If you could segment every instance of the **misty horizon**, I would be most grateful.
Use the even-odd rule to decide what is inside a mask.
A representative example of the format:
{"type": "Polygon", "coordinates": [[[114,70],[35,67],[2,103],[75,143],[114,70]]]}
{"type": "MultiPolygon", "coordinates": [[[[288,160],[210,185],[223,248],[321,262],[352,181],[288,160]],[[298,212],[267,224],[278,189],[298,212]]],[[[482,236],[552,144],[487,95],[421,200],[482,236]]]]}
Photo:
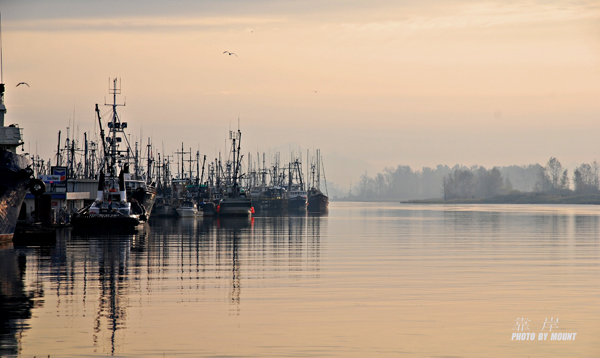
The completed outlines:
{"type": "Polygon", "coordinates": [[[227,2],[196,2],[185,1],[118,4],[81,4],[63,0],[49,4],[42,1],[4,3],[2,9],[3,78],[6,85],[7,123],[18,123],[24,130],[25,149],[46,159],[55,153],[57,132],[74,123],[79,133],[95,131],[94,103],[104,104],[110,78],[122,79],[120,116],[129,124],[129,133],[145,144],[150,136],[157,149],[173,153],[182,143],[210,156],[225,147],[228,129],[240,119],[244,136],[243,151],[252,153],[295,143],[304,148],[321,148],[329,180],[347,188],[366,172],[373,174],[401,164],[417,168],[457,163],[489,167],[541,163],[555,155],[569,169],[597,159],[600,105],[600,51],[598,29],[600,10],[594,2],[555,4],[534,1],[527,4],[481,3],[464,0],[450,2],[398,3],[381,0],[369,3],[326,4],[310,1],[308,7],[293,3],[277,4],[259,1],[250,5],[227,2]],[[14,87],[23,80],[31,86],[14,87]]]}

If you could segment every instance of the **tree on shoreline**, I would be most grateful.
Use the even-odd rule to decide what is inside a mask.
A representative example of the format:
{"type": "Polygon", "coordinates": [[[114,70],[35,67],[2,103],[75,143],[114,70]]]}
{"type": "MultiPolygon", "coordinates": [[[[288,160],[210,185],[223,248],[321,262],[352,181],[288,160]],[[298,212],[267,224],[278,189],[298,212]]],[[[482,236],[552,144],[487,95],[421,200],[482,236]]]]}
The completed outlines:
{"type": "Polygon", "coordinates": [[[457,169],[443,178],[443,200],[480,198],[487,198],[506,193],[511,189],[505,188],[505,181],[500,171],[497,167],[488,170],[483,167],[469,169],[465,168],[457,169]]]}
{"type": "Polygon", "coordinates": [[[538,174],[538,179],[535,186],[535,192],[554,193],[559,194],[569,190],[569,185],[568,170],[562,168],[562,164],[555,157],[551,157],[545,167],[540,167],[538,174]]]}
{"type": "Polygon", "coordinates": [[[599,183],[599,173],[600,165],[595,161],[591,164],[582,164],[574,171],[573,176],[574,191],[579,194],[596,193],[600,192],[599,183]]]}
{"type": "Polygon", "coordinates": [[[535,192],[563,196],[574,194],[600,193],[600,164],[595,161],[590,164],[582,164],[574,171],[572,180],[574,188],[570,189],[568,172],[555,157],[551,157],[545,165],[533,164],[520,166],[514,165],[489,169],[476,165],[469,167],[461,165],[456,165],[452,168],[446,165],[439,165],[434,168],[424,167],[421,171],[413,170],[408,166],[399,165],[395,168],[388,168],[372,177],[364,174],[357,185],[348,192],[347,200],[383,200],[432,199],[439,198],[444,200],[489,198],[510,193],[528,193],[535,192]]]}

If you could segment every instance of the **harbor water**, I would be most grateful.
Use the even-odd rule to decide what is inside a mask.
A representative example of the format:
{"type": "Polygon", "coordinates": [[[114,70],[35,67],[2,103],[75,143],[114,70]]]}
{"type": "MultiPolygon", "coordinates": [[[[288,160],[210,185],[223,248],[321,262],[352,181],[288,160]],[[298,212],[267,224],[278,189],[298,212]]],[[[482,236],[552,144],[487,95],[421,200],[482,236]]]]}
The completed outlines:
{"type": "Polygon", "coordinates": [[[85,357],[104,356],[127,357],[540,357],[599,357],[600,349],[600,206],[486,205],[424,205],[332,202],[327,216],[256,217],[249,219],[218,219],[207,218],[153,219],[137,234],[104,236],[59,229],[56,242],[48,246],[6,246],[0,249],[0,357],[85,357]]]}

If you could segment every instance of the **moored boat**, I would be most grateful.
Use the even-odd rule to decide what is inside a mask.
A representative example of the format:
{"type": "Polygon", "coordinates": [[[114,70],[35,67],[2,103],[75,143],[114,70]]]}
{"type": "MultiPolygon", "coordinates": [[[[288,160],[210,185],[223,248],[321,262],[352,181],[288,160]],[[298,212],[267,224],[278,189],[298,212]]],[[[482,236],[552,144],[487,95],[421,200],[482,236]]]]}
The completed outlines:
{"type": "Polygon", "coordinates": [[[308,195],[307,191],[293,188],[292,190],[288,192],[288,209],[294,211],[301,211],[307,209],[307,201],[308,195]]]}
{"type": "Polygon", "coordinates": [[[109,136],[105,138],[100,112],[96,104],[96,111],[100,128],[100,133],[104,155],[102,161],[99,177],[97,197],[93,203],[73,214],[71,222],[76,229],[90,229],[106,231],[136,229],[142,224],[146,223],[149,218],[156,196],[156,191],[153,185],[148,183],[149,179],[144,180],[137,175],[133,175],[129,171],[128,154],[131,152],[124,131],[128,124],[121,121],[116,111],[117,104],[116,95],[121,92],[117,85],[117,79],[113,79],[113,88],[109,91],[113,94],[112,117],[108,124],[109,136]],[[127,143],[125,150],[119,147],[122,142],[127,143]],[[120,175],[115,176],[120,166],[120,175]]]}
{"type": "Polygon", "coordinates": [[[201,214],[197,208],[197,204],[190,200],[186,200],[181,203],[181,204],[176,210],[178,216],[181,217],[195,217],[200,215],[201,214]]]}
{"type": "Polygon", "coordinates": [[[252,203],[251,199],[242,194],[237,197],[227,197],[222,199],[219,203],[217,210],[219,216],[250,216],[253,211],[252,203]]]}
{"type": "Polygon", "coordinates": [[[126,195],[123,172],[119,175],[118,182],[112,177],[107,177],[101,171],[98,186],[98,191],[96,199],[92,204],[73,214],[71,221],[72,225],[77,229],[87,229],[107,231],[134,229],[147,221],[147,213],[143,205],[134,199],[128,202],[126,195]]]}
{"type": "Polygon", "coordinates": [[[326,213],[328,210],[328,205],[329,201],[328,197],[319,190],[315,188],[311,188],[308,193],[308,197],[307,210],[312,213],[326,213]]]}
{"type": "Polygon", "coordinates": [[[12,240],[22,203],[29,188],[33,171],[29,168],[30,164],[29,159],[24,156],[17,153],[17,148],[23,144],[22,135],[22,129],[15,124],[4,126],[4,118],[6,111],[4,100],[5,85],[0,83],[0,241],[7,241],[12,240]]]}
{"type": "Polygon", "coordinates": [[[240,177],[241,156],[240,151],[241,135],[241,131],[238,129],[237,133],[231,133],[232,145],[233,161],[232,165],[233,169],[231,177],[231,185],[226,190],[225,196],[220,200],[217,209],[217,214],[220,216],[250,216],[254,211],[251,198],[247,196],[244,190],[240,188],[238,181],[240,177]]]}
{"type": "Polygon", "coordinates": [[[287,190],[283,187],[277,186],[265,188],[255,200],[256,204],[253,205],[256,207],[257,212],[261,213],[272,214],[279,214],[281,215],[287,213],[288,207],[288,194],[287,190]]]}
{"type": "Polygon", "coordinates": [[[307,209],[307,204],[308,194],[304,187],[304,183],[302,175],[301,164],[299,159],[295,159],[291,164],[290,162],[289,171],[288,198],[288,208],[290,211],[299,212],[303,211],[307,209]]]}
{"type": "MultiPolygon", "coordinates": [[[[322,161],[320,153],[320,150],[316,150],[316,156],[315,161],[311,167],[312,185],[310,189],[308,190],[307,207],[308,212],[313,213],[327,213],[328,209],[329,200],[327,195],[322,192],[320,188],[321,180],[321,173],[322,161]]],[[[325,182],[326,185],[326,179],[325,182]]]]}

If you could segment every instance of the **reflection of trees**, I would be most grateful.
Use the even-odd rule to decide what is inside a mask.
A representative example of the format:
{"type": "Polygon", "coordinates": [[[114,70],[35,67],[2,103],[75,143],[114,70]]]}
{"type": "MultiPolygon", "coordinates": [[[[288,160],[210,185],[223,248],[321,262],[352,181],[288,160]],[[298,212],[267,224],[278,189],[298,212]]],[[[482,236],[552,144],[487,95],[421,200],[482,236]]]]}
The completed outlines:
{"type": "Polygon", "coordinates": [[[24,278],[27,266],[27,260],[25,254],[16,251],[11,249],[4,249],[0,251],[0,356],[11,355],[16,355],[20,353],[20,338],[22,331],[28,327],[26,320],[31,318],[31,311],[39,300],[43,295],[43,291],[40,285],[36,285],[33,290],[27,291],[24,285],[24,278]]]}

